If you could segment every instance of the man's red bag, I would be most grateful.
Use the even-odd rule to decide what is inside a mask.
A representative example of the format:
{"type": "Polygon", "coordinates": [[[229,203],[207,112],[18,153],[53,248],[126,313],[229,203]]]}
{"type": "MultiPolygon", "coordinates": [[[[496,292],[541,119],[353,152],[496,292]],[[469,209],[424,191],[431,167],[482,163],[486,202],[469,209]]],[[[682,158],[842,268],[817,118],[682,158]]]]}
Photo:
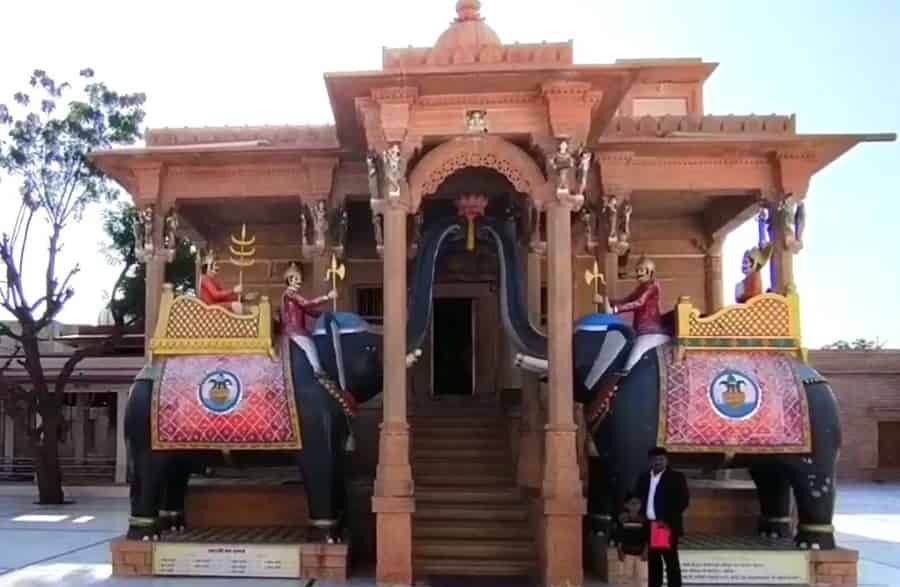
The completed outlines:
{"type": "Polygon", "coordinates": [[[650,548],[657,550],[667,550],[671,548],[671,531],[669,527],[662,523],[653,521],[650,527],[650,548]]]}

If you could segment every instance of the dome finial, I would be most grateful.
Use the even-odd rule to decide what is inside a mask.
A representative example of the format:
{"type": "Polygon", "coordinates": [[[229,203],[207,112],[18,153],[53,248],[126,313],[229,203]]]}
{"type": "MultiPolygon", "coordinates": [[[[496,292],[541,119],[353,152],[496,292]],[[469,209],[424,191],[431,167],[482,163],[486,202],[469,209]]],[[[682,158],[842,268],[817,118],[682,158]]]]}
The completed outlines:
{"type": "Polygon", "coordinates": [[[458,21],[466,21],[481,20],[480,12],[481,4],[480,0],[458,0],[456,7],[458,21]]]}

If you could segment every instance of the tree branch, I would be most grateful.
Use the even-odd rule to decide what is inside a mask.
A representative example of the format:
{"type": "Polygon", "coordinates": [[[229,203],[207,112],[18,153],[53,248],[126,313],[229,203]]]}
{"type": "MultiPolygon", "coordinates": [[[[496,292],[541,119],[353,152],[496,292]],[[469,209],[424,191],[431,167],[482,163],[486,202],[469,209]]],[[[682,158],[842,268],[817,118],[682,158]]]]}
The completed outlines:
{"type": "MultiPolygon", "coordinates": [[[[4,336],[12,339],[17,341],[21,341],[21,336],[17,334],[4,324],[0,323],[0,336],[4,336]]],[[[8,362],[4,367],[0,367],[0,373],[8,366],[8,362]]],[[[6,306],[6,304],[3,305],[6,306]]]]}

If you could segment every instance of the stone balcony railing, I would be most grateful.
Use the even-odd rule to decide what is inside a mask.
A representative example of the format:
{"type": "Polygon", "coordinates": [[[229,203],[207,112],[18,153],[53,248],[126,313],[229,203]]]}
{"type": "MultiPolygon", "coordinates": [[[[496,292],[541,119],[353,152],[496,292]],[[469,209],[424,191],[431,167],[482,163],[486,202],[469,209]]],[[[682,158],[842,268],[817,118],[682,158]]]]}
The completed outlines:
{"type": "Polygon", "coordinates": [[[677,115],[632,117],[620,116],[613,118],[602,134],[605,138],[653,137],[664,137],[674,132],[688,132],[734,134],[759,134],[790,135],[796,133],[795,116],[777,115],[727,115],[723,116],[713,115],[677,115]]]}

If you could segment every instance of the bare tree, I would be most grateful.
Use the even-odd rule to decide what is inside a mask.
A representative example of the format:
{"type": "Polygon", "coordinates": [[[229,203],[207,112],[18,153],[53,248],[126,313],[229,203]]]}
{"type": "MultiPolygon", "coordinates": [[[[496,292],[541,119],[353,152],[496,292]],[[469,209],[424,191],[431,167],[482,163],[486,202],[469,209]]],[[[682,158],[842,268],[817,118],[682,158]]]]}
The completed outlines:
{"type": "MultiPolygon", "coordinates": [[[[124,324],[119,316],[112,336],[94,345],[73,352],[55,378],[48,378],[41,360],[40,335],[55,319],[74,294],[72,282],[79,269],[78,265],[61,271],[57,265],[65,229],[81,219],[86,207],[93,203],[114,200],[118,192],[88,159],[91,150],[133,143],[141,137],[140,125],[143,120],[145,96],[141,94],[120,94],[93,80],[94,72],[86,68],[79,73],[85,81],[82,95],[66,102],[64,96],[72,88],[69,83],[58,84],[43,71],[35,69],[29,81],[30,90],[14,94],[15,111],[0,103],[0,126],[8,129],[7,138],[0,137],[0,169],[20,182],[18,212],[9,231],[3,233],[0,242],[0,306],[12,315],[19,327],[15,330],[0,324],[0,335],[13,339],[19,350],[0,367],[0,390],[6,397],[5,404],[28,425],[36,466],[40,503],[61,503],[64,499],[58,449],[63,422],[61,410],[65,388],[76,366],[84,357],[104,353],[116,344],[124,324]],[[24,272],[35,269],[35,252],[42,246],[47,246],[47,261],[38,293],[29,291],[23,278],[24,272]],[[11,384],[6,374],[13,361],[18,361],[29,377],[26,384],[11,384]],[[32,239],[35,221],[44,220],[50,241],[45,245],[32,239]]],[[[116,285],[124,278],[124,268],[116,285]]]]}

